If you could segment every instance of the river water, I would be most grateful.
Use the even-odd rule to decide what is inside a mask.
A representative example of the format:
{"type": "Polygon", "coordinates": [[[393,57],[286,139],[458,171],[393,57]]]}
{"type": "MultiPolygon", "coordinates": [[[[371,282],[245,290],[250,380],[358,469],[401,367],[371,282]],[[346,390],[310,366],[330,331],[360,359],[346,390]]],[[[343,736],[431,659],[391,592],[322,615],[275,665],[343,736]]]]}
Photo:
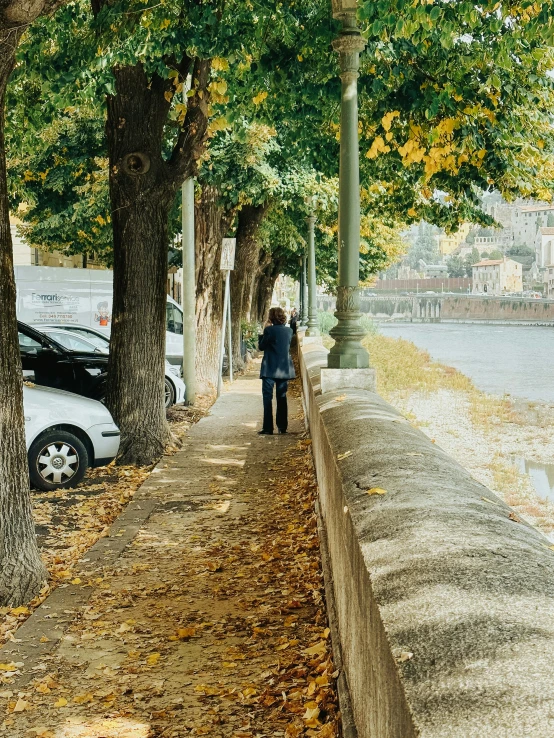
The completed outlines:
{"type": "Polygon", "coordinates": [[[428,323],[390,323],[378,323],[379,330],[383,335],[410,340],[420,348],[427,350],[433,359],[456,368],[470,378],[478,388],[486,392],[498,395],[508,394],[516,398],[554,403],[554,327],[515,325],[428,323]]]}

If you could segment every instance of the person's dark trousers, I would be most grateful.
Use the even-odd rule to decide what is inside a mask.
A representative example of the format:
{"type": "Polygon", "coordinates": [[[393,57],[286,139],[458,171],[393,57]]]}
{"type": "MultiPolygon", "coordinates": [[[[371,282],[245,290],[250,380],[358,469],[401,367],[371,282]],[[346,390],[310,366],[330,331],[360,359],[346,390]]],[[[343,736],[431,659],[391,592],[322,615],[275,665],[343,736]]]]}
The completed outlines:
{"type": "Polygon", "coordinates": [[[275,390],[277,403],[276,424],[278,429],[285,432],[288,426],[288,413],[287,398],[288,380],[283,380],[263,377],[262,380],[262,392],[264,412],[263,421],[263,430],[267,432],[273,432],[273,388],[275,385],[275,390]]]}

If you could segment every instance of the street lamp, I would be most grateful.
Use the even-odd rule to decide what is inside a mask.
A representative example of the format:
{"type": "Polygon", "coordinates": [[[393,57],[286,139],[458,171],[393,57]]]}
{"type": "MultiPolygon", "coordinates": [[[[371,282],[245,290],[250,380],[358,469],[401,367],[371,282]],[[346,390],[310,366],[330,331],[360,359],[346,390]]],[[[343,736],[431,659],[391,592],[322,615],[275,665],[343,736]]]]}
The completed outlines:
{"type": "Polygon", "coordinates": [[[337,325],[330,332],[335,342],[328,356],[328,368],[369,368],[369,355],[361,343],[365,333],[360,325],[359,272],[360,225],[359,160],[357,84],[359,64],[359,54],[366,46],[357,26],[356,17],[357,0],[332,0],[333,16],[342,21],[342,29],[339,36],[333,43],[333,48],[339,53],[341,85],[340,162],[339,185],[338,262],[339,263],[336,308],[337,325]]]}
{"type": "Polygon", "coordinates": [[[314,213],[316,202],[316,197],[306,197],[305,200],[310,214],[306,220],[308,227],[308,319],[306,336],[319,336],[317,313],[316,261],[315,252],[315,225],[316,219],[314,213]]]}

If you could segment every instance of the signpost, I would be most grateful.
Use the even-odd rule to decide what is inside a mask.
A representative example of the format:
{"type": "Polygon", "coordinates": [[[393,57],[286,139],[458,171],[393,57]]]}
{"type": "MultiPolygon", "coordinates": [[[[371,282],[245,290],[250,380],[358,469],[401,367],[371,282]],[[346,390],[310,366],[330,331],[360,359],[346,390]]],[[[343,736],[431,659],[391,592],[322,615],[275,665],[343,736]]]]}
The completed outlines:
{"type": "Polygon", "coordinates": [[[233,381],[232,349],[231,303],[230,298],[230,273],[234,268],[236,242],[236,238],[223,238],[220,268],[225,272],[225,285],[223,317],[221,340],[220,361],[217,395],[221,394],[223,379],[223,364],[225,349],[225,336],[226,328],[228,331],[229,369],[230,382],[233,381]]]}

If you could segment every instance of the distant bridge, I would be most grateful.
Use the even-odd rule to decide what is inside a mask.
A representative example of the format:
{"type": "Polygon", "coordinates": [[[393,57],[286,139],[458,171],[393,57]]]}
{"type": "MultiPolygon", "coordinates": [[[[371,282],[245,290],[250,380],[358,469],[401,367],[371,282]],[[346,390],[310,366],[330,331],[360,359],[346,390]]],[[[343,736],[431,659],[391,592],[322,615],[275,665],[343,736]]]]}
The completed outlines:
{"type": "MultiPolygon", "coordinates": [[[[361,311],[378,321],[431,322],[499,322],[512,324],[554,325],[554,300],[505,297],[486,297],[474,295],[438,295],[413,295],[409,296],[379,295],[362,297],[360,303],[361,311]]],[[[331,296],[318,296],[318,309],[332,312],[335,308],[335,299],[331,296]]]]}

